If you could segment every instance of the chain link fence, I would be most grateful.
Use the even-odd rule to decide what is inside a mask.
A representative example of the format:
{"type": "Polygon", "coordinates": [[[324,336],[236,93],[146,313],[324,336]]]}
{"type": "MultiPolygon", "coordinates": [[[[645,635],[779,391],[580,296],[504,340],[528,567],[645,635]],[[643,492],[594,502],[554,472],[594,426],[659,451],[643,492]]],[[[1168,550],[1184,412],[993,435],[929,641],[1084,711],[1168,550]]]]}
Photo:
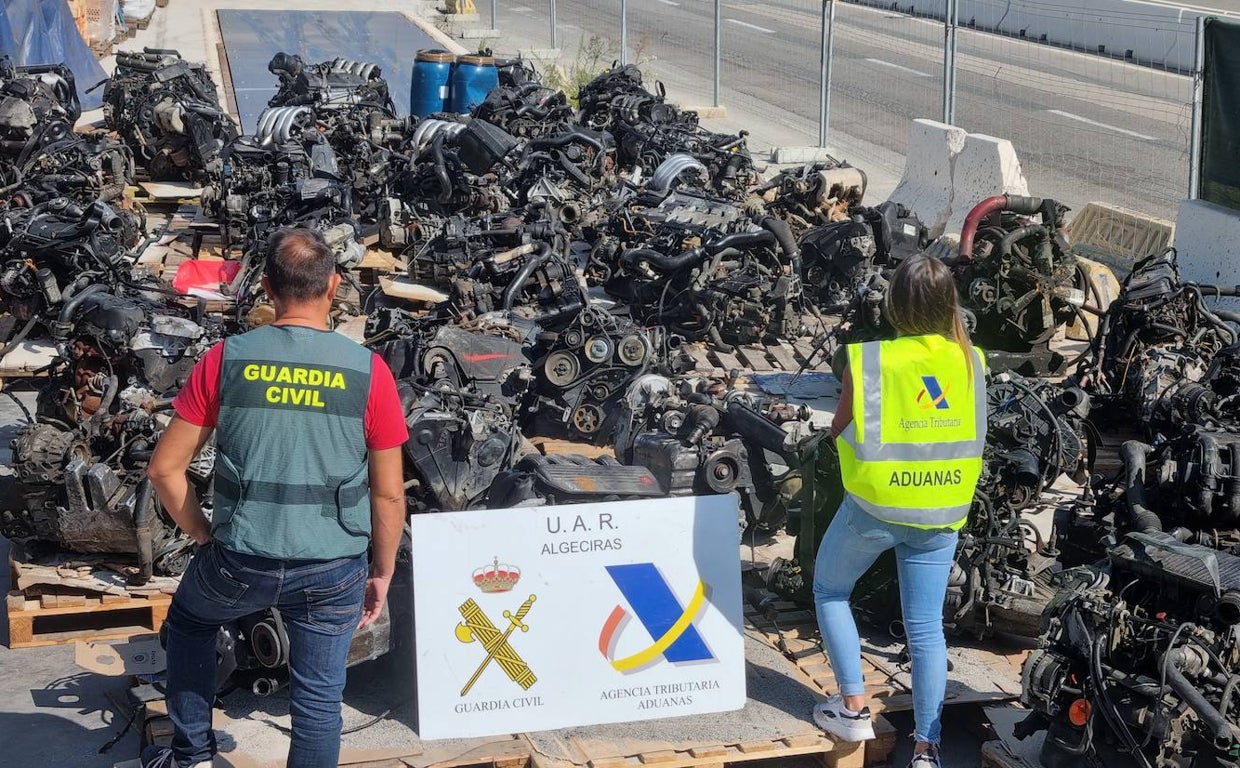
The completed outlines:
{"type": "Polygon", "coordinates": [[[817,0],[479,0],[483,18],[498,1],[498,24],[508,42],[537,53],[556,42],[561,85],[570,91],[617,60],[640,65],[648,80],[664,82],[670,99],[690,107],[726,106],[733,123],[770,136],[769,144],[817,145],[823,134],[821,84],[829,72],[829,113],[825,144],[862,167],[874,162],[895,175],[908,148],[911,119],[944,119],[946,108],[963,129],[1012,140],[1034,193],[1059,198],[1078,208],[1088,201],[1106,202],[1165,217],[1188,192],[1192,137],[1194,17],[1173,17],[1159,7],[1117,3],[1101,12],[1054,0],[1035,0],[1015,6],[1007,0],[855,0],[835,3],[827,68],[822,67],[828,7],[817,0]],[[957,19],[953,45],[946,20],[957,19]],[[551,34],[552,2],[557,30],[551,34]]]}
{"type": "MultiPolygon", "coordinates": [[[[1131,27],[1135,49],[1116,50],[1084,45],[1057,45],[1035,38],[960,29],[956,57],[956,123],[967,130],[1009,139],[1017,149],[1032,191],[1064,198],[1076,204],[1099,200],[1171,218],[1177,202],[1188,195],[1193,102],[1193,77],[1165,64],[1168,58],[1138,64],[1135,51],[1155,51],[1166,31],[1140,28],[1141,16],[1114,19],[1112,23],[1131,27]]],[[[1021,8],[1030,29],[1045,29],[1063,18],[1064,9],[1035,3],[1021,8]]],[[[1100,39],[1096,19],[1073,21],[1080,40],[1100,39]]],[[[1002,0],[982,0],[971,3],[992,15],[1008,4],[1002,0]]],[[[1194,24],[1187,21],[1190,40],[1194,24]]]]}

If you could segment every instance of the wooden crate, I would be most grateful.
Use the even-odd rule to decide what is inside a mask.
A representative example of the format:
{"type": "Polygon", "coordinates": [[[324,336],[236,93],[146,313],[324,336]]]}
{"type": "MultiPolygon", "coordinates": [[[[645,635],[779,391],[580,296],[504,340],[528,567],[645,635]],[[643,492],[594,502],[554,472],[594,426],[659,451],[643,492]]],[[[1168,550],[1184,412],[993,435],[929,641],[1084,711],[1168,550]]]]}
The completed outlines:
{"type": "Polygon", "coordinates": [[[165,620],[171,603],[171,597],[163,594],[137,598],[105,594],[47,594],[32,598],[23,592],[9,592],[7,599],[9,630],[8,647],[14,649],[65,644],[80,640],[101,640],[124,639],[137,635],[157,633],[165,620]]]}

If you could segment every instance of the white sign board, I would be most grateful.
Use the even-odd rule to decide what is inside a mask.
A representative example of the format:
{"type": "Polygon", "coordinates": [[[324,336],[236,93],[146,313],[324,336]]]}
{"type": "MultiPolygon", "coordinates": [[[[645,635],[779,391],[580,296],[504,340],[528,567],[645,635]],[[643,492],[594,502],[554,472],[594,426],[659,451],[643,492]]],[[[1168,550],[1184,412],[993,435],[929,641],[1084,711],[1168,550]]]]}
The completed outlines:
{"type": "Polygon", "coordinates": [[[550,507],[455,512],[412,516],[412,528],[419,734],[423,738],[471,737],[724,711],[742,708],[746,699],[736,498],[728,495],[550,507]]]}

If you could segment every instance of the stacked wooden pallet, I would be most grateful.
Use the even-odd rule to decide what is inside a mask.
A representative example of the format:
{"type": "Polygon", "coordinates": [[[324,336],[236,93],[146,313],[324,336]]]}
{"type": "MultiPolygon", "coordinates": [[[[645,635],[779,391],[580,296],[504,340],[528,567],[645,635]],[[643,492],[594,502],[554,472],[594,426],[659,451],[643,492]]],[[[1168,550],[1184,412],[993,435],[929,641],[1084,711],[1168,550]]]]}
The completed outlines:
{"type": "Polygon", "coordinates": [[[86,594],[78,592],[46,592],[34,597],[20,591],[8,592],[6,603],[9,626],[8,648],[14,649],[65,644],[80,640],[107,640],[124,639],[143,634],[158,633],[167,615],[171,602],[171,596],[161,594],[142,597],[107,594],[86,594]]]}
{"type": "Polygon", "coordinates": [[[736,372],[761,374],[785,372],[795,373],[803,369],[826,369],[829,365],[829,352],[815,346],[809,338],[803,338],[792,342],[782,341],[771,344],[735,346],[728,352],[700,342],[684,345],[682,349],[693,361],[698,372],[720,375],[736,372]]]}
{"type": "Polygon", "coordinates": [[[137,569],[108,562],[106,556],[86,555],[40,563],[29,562],[11,555],[9,561],[11,591],[7,594],[6,605],[9,622],[8,647],[19,648],[64,644],[80,640],[111,640],[158,632],[166,616],[179,579],[159,576],[138,587],[128,585],[126,572],[137,569]]]}

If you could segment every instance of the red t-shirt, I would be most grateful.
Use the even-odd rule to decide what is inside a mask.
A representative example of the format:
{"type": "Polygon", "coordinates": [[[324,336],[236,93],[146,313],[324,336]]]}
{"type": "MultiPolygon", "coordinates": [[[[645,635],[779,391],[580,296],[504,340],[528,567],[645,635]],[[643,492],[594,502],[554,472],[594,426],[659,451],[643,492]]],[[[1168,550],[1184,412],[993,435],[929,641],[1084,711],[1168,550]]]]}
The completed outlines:
{"type": "MultiPolygon", "coordinates": [[[[409,437],[394,378],[388,365],[376,354],[372,366],[370,390],[364,420],[366,443],[368,450],[384,450],[401,446],[409,437]]],[[[224,343],[220,342],[210,349],[194,367],[185,386],[174,399],[173,406],[180,417],[197,426],[214,428],[217,424],[220,405],[220,383],[224,343]]]]}

